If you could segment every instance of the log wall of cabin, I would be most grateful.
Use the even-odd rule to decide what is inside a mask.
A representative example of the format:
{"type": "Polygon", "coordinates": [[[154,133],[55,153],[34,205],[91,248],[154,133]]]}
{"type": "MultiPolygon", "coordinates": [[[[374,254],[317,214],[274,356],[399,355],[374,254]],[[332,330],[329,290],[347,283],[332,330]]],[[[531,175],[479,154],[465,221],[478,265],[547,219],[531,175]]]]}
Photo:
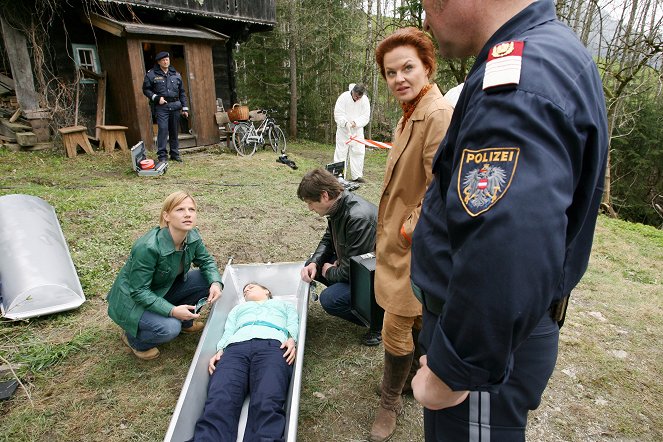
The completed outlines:
{"type": "Polygon", "coordinates": [[[126,134],[128,143],[132,145],[141,140],[145,141],[146,148],[150,148],[152,144],[151,137],[143,138],[147,131],[151,129],[150,122],[151,116],[147,98],[142,93],[142,81],[145,73],[142,58],[142,49],[139,41],[134,39],[123,39],[104,32],[99,32],[99,51],[103,69],[107,71],[106,112],[106,125],[123,125],[129,127],[126,134]]]}
{"type": "Polygon", "coordinates": [[[225,109],[229,109],[232,105],[231,85],[229,73],[229,53],[224,42],[217,42],[212,48],[216,98],[221,98],[225,109]]]}
{"type": "Polygon", "coordinates": [[[98,86],[97,80],[87,83],[78,83],[78,103],[76,107],[76,89],[77,75],[72,44],[96,45],[95,33],[89,24],[82,23],[77,17],[67,17],[63,24],[70,30],[76,28],[76,32],[66,32],[64,27],[56,22],[49,30],[49,42],[52,49],[45,54],[52,56],[51,62],[55,65],[53,71],[60,81],[56,83],[51,83],[50,88],[52,93],[58,94],[55,88],[59,87],[66,88],[71,97],[70,103],[58,103],[58,106],[68,106],[63,119],[58,123],[72,125],[76,123],[87,127],[89,136],[94,136],[95,132],[98,86]],[[78,113],[78,118],[76,119],[76,108],[78,113]]]}

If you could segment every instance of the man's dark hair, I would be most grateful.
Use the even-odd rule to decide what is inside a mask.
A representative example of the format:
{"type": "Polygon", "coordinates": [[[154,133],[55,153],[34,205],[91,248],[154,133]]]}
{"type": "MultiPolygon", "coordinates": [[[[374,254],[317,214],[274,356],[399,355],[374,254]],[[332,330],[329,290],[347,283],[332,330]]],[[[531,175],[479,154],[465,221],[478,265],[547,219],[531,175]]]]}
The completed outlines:
{"type": "Polygon", "coordinates": [[[362,84],[355,84],[355,85],[352,90],[352,92],[356,94],[358,97],[362,97],[365,93],[366,91],[366,87],[362,84]]]}
{"type": "Polygon", "coordinates": [[[343,192],[344,188],[337,178],[325,169],[320,168],[307,172],[302,179],[298,187],[297,194],[298,198],[304,201],[320,202],[322,196],[322,192],[327,192],[329,198],[334,199],[343,192]]]}

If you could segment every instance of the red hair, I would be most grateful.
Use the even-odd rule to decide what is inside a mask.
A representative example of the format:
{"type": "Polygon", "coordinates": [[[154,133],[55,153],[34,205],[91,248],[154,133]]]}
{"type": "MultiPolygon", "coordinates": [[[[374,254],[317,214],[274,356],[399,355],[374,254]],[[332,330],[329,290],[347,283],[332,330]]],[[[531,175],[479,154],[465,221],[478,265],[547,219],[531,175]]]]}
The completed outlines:
{"type": "Polygon", "coordinates": [[[414,48],[423,64],[429,70],[428,77],[430,79],[434,78],[436,67],[435,47],[431,39],[427,34],[415,27],[408,27],[397,30],[379,43],[375,51],[375,57],[383,78],[385,78],[384,59],[385,54],[400,46],[409,46],[414,48]]]}

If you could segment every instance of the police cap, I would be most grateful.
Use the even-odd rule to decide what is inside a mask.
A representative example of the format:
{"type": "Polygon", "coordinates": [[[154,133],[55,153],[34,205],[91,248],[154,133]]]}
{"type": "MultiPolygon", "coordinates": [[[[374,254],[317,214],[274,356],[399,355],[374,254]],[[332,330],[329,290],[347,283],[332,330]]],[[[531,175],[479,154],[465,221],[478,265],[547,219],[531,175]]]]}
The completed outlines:
{"type": "Polygon", "coordinates": [[[155,62],[157,62],[162,59],[168,57],[169,57],[169,53],[165,51],[162,51],[158,53],[155,58],[155,62]]]}

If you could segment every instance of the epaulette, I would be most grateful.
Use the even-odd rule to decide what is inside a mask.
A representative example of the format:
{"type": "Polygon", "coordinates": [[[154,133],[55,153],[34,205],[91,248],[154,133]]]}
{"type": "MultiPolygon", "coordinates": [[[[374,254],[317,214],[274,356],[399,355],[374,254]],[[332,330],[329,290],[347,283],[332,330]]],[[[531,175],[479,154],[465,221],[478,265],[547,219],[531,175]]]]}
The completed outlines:
{"type": "Polygon", "coordinates": [[[483,81],[483,90],[488,93],[514,89],[518,86],[520,79],[524,41],[510,41],[498,44],[491,48],[489,52],[485,69],[483,81]]]}

